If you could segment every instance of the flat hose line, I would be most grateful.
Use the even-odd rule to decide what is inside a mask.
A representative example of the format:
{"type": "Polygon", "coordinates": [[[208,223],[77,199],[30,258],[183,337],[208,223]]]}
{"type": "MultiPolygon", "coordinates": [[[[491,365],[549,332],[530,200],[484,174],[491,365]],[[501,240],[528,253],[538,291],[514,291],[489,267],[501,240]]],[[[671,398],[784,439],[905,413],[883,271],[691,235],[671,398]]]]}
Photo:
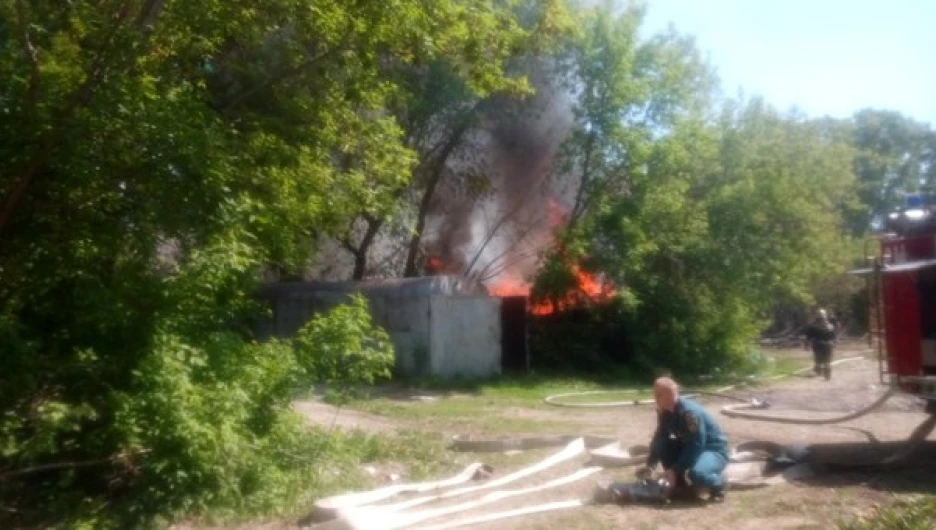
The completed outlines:
{"type": "MultiPolygon", "coordinates": [[[[645,462],[647,448],[642,446],[627,448],[615,455],[611,461],[600,463],[592,462],[577,471],[533,485],[510,489],[494,489],[510,485],[520,479],[540,474],[587,451],[588,442],[583,436],[569,441],[563,449],[536,463],[499,478],[491,478],[488,467],[479,463],[472,464],[451,478],[433,481],[389,486],[370,491],[347,493],[316,501],[312,520],[322,523],[311,527],[318,530],[388,530],[417,528],[438,530],[468,526],[486,522],[553,510],[574,508],[591,504],[589,500],[581,498],[522,507],[517,509],[498,512],[486,509],[488,505],[506,499],[524,496],[578,482],[609,467],[640,465],[645,462]],[[454,500],[473,493],[482,493],[481,497],[436,508],[421,508],[425,503],[449,499],[454,500]],[[423,496],[389,504],[376,504],[402,493],[422,493],[423,496]],[[466,512],[474,515],[467,518],[452,520],[453,516],[466,512]],[[449,518],[443,522],[433,524],[428,521],[440,518],[449,518]],[[466,482],[476,482],[472,485],[463,486],[466,482]]],[[[750,456],[760,461],[764,455],[782,453],[784,448],[776,444],[742,444],[732,455],[732,462],[750,461],[750,456]]]]}
{"type": "MultiPolygon", "coordinates": [[[[597,395],[618,394],[641,394],[646,392],[640,390],[630,389],[626,390],[600,390],[564,393],[547,396],[543,401],[549,405],[567,408],[608,408],[630,406],[651,405],[656,402],[652,399],[638,399],[622,401],[602,402],[587,402],[577,403],[561,402],[563,398],[597,395]]],[[[680,392],[682,396],[691,398],[701,396],[708,396],[741,402],[744,405],[754,407],[749,400],[725,393],[744,384],[736,384],[719,388],[713,391],[690,389],[680,392]]],[[[811,368],[807,367],[787,374],[781,374],[767,378],[765,380],[774,380],[809,372],[811,368]]],[[[832,366],[863,359],[863,356],[854,356],[837,360],[831,363],[832,366]]]]}

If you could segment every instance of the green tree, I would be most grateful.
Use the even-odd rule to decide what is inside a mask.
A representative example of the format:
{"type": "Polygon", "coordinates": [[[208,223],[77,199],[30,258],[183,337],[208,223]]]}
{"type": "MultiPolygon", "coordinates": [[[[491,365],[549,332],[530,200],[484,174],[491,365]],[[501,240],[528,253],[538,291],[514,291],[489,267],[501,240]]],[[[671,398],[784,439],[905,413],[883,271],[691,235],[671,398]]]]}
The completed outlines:
{"type": "MultiPolygon", "coordinates": [[[[637,37],[644,14],[642,6],[630,4],[618,13],[609,4],[584,12],[580,37],[570,45],[566,59],[572,73],[574,128],[562,150],[558,172],[573,189],[570,224],[534,289],[534,297],[548,299],[564,295],[575,281],[570,267],[577,265],[606,273],[617,286],[622,308],[607,324],[634,330],[625,333],[631,343],[615,352],[630,359],[632,352],[641,351],[645,359],[664,351],[682,354],[657,340],[666,336],[668,321],[684,320],[680,325],[693,326],[695,315],[673,313],[674,307],[656,310],[650,304],[675,300],[661,290],[676,285],[664,275],[677,274],[682,255],[705,239],[705,213],[694,207],[688,194],[690,184],[685,171],[698,167],[692,149],[705,149],[695,136],[705,136],[695,126],[702,117],[715,80],[689,39],[671,31],[642,41],[637,37]]],[[[680,282],[678,287],[705,289],[705,285],[680,282]]]]}
{"type": "Polygon", "coordinates": [[[557,42],[571,31],[573,22],[561,0],[520,0],[506,4],[492,16],[478,20],[472,31],[488,35],[476,43],[478,56],[504,58],[506,76],[485,86],[472,83],[460,72],[461,66],[448,58],[425,54],[406,61],[387,61],[384,70],[387,77],[395,80],[400,89],[387,108],[404,130],[404,142],[416,155],[408,188],[387,194],[377,208],[364,209],[337,240],[354,258],[353,279],[361,279],[367,272],[368,255],[381,234],[392,246],[401,246],[399,270],[390,270],[405,276],[415,276],[423,273],[426,255],[425,240],[429,215],[449,216],[440,205],[447,198],[440,198],[440,191],[446,189],[448,194],[456,193],[471,200],[492,190],[485,159],[485,145],[477,140],[478,134],[507,107],[517,107],[535,91],[529,80],[529,63],[553,51],[557,42]],[[384,229],[406,226],[407,232],[402,238],[384,229]]]}
{"type": "Polygon", "coordinates": [[[654,139],[669,130],[678,119],[703,109],[714,80],[690,39],[671,31],[640,42],[637,35],[644,16],[644,9],[638,4],[630,4],[617,16],[609,4],[584,13],[580,38],[569,47],[568,61],[572,76],[576,125],[564,147],[562,169],[567,172],[575,190],[570,222],[573,226],[603,194],[622,195],[633,180],[641,178],[654,139]]]}
{"type": "Polygon", "coordinates": [[[723,287],[736,286],[751,290],[748,299],[753,300],[760,296],[765,304],[772,304],[778,297],[805,302],[811,301],[809,282],[816,277],[843,273],[851,256],[846,238],[841,237],[845,228],[842,215],[855,200],[854,179],[850,166],[854,150],[844,138],[827,134],[827,124],[794,115],[781,116],[761,101],[755,100],[745,105],[726,110],[721,125],[720,170],[709,185],[708,199],[712,234],[716,239],[721,266],[731,271],[723,287]]]}
{"type": "MultiPolygon", "coordinates": [[[[606,318],[609,326],[623,329],[624,345],[615,353],[647,370],[666,369],[687,373],[740,366],[748,343],[763,326],[770,308],[779,300],[809,303],[811,283],[826,275],[843,273],[848,256],[840,239],[843,213],[854,204],[852,149],[842,132],[823,121],[811,121],[795,115],[781,116],[761,102],[727,103],[720,116],[710,117],[712,78],[689,40],[670,33],[639,43],[634,37],[640,22],[640,9],[625,11],[617,18],[599,9],[572,53],[580,77],[576,105],[578,124],[566,147],[567,170],[581,183],[576,196],[573,222],[552,262],[568,265],[580,263],[608,274],[618,288],[619,311],[606,318]]],[[[571,275],[559,273],[563,266],[549,265],[536,291],[541,297],[568,289],[571,275]]]]}
{"type": "Polygon", "coordinates": [[[297,463],[283,454],[301,452],[302,433],[287,407],[299,368],[289,345],[252,343],[247,322],[257,309],[249,296],[265,266],[292,275],[310,257],[317,234],[340,234],[358,211],[379,211],[387,195],[405,187],[416,158],[398,122],[387,111],[404,90],[399,79],[385,74],[385,62],[446,61],[464,84],[484,94],[508,82],[503,73],[517,25],[498,8],[483,0],[358,2],[273,0],[258,2],[119,0],[61,2],[12,0],[0,2],[0,98],[0,291],[0,518],[15,518],[8,526],[55,525],[84,518],[94,526],[136,526],[193,512],[284,509],[299,496],[282,494],[315,477],[316,462],[297,463]]]}
{"type": "Polygon", "coordinates": [[[866,233],[870,228],[873,220],[904,204],[904,195],[923,191],[932,195],[936,190],[934,183],[936,168],[933,163],[934,132],[927,125],[915,121],[897,112],[867,109],[859,112],[852,119],[853,144],[856,150],[854,169],[857,179],[861,207],[855,209],[849,219],[849,224],[852,234],[858,235],[866,233]]]}

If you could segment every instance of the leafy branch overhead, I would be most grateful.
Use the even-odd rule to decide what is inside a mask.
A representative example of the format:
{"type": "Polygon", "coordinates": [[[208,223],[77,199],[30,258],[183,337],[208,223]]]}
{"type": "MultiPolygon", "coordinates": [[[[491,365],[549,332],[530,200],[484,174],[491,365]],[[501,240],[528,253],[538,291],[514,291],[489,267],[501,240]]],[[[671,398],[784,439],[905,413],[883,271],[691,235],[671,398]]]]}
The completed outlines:
{"type": "Polygon", "coordinates": [[[273,511],[292,507],[323,472],[315,458],[299,466],[284,454],[308,452],[309,437],[289,412],[288,400],[300,374],[299,360],[287,344],[252,342],[248,324],[259,309],[250,296],[262,271],[297,272],[314,255],[316,242],[324,235],[340,235],[361,210],[383,217],[390,212],[387,198],[406,188],[419,157],[392,109],[410,94],[396,70],[445,61],[458,81],[479,95],[528,91],[524,78],[504,74],[511,53],[529,47],[515,11],[481,1],[296,2],[281,0],[254,2],[127,0],[60,2],[0,2],[0,73],[7,82],[0,92],[0,275],[0,404],[0,476],[5,477],[0,500],[0,526],[55,525],[79,521],[95,527],[135,527],[187,514],[273,511]]]}

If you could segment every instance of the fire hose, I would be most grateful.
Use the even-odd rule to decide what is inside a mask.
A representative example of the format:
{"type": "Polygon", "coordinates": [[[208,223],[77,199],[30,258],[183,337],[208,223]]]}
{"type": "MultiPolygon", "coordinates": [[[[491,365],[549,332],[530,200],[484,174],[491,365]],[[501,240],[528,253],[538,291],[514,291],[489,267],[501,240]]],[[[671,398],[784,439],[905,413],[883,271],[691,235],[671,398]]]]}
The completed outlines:
{"type": "MultiPolygon", "coordinates": [[[[697,390],[686,390],[685,397],[705,395],[741,402],[724,406],[720,411],[726,416],[748,420],[797,425],[829,425],[853,420],[866,415],[878,409],[899,391],[896,387],[889,388],[873,402],[864,408],[841,415],[823,418],[788,416],[750,412],[753,410],[761,410],[769,408],[769,404],[766,400],[741,398],[725,393],[739,385],[730,385],[713,391],[697,390]]],[[[916,428],[907,440],[906,445],[873,465],[887,465],[896,463],[910,455],[927,437],[936,427],[936,416],[931,416],[916,428]]],[[[578,403],[563,403],[558,399],[576,396],[602,394],[616,391],[591,391],[586,392],[559,394],[544,398],[547,404],[566,407],[608,407],[650,404],[655,403],[653,399],[612,402],[578,403]]],[[[767,379],[773,380],[808,372],[812,368],[806,367],[787,374],[780,374],[767,379]]],[[[863,359],[862,355],[835,360],[831,365],[837,365],[863,359]]],[[[856,468],[869,464],[856,464],[856,468]]],[[[640,392],[634,390],[624,392],[640,392]]]]}
{"type": "MultiPolygon", "coordinates": [[[[442,489],[472,480],[482,480],[491,477],[491,467],[478,463],[472,464],[459,474],[447,480],[407,485],[394,485],[368,492],[346,494],[318,501],[315,505],[318,520],[330,520],[313,528],[324,530],[357,530],[414,528],[439,530],[456,528],[529,514],[580,507],[598,501],[598,493],[592,500],[576,499],[535,505],[512,510],[482,514],[464,519],[449,520],[443,523],[425,526],[417,526],[431,519],[476,509],[493,502],[544,490],[578,481],[608,467],[640,465],[646,462],[647,448],[642,446],[621,449],[613,439],[599,436],[552,435],[516,438],[482,439],[462,435],[453,437],[451,448],[458,451],[485,452],[535,449],[565,445],[563,450],[533,465],[492,481],[438,493],[442,489]],[[445,507],[426,510],[406,511],[422,504],[506,485],[516,480],[539,473],[587,450],[591,458],[585,468],[536,486],[490,492],[479,499],[445,507]],[[426,493],[426,496],[388,505],[370,506],[374,502],[403,493],[426,493]]],[[[722,407],[722,413],[730,417],[787,424],[822,425],[844,422],[866,415],[878,408],[897,392],[891,388],[866,408],[830,418],[802,418],[749,412],[748,409],[764,409],[769,405],[765,401],[743,399],[724,393],[738,385],[734,385],[713,391],[689,390],[683,395],[708,395],[742,402],[722,407]]],[[[770,442],[750,442],[737,447],[732,451],[730,462],[742,466],[747,462],[751,465],[771,459],[786,459],[792,466],[781,475],[786,479],[795,479],[810,473],[807,448],[791,446],[786,447],[770,442]]],[[[891,464],[907,456],[936,426],[936,416],[931,416],[913,432],[906,447],[878,462],[860,464],[854,462],[853,467],[891,464]]],[[[566,407],[605,407],[650,404],[654,401],[637,399],[628,401],[591,403],[562,403],[561,398],[582,395],[591,395],[616,391],[592,391],[552,395],[546,398],[547,404],[566,407]]],[[[833,365],[863,358],[853,357],[834,361],[833,365]]],[[[782,480],[775,477],[759,483],[765,485],[782,480]]],[[[616,490],[610,487],[603,490],[613,497],[616,490]]],[[[795,375],[808,369],[803,369],[786,375],[795,375]]],[[[635,491],[641,492],[641,485],[634,485],[635,491]]]]}
{"type": "MultiPolygon", "coordinates": [[[[767,400],[739,398],[725,392],[739,385],[731,385],[712,391],[690,389],[683,395],[687,397],[703,395],[737,401],[741,403],[724,406],[720,411],[726,416],[750,420],[776,423],[802,425],[829,425],[853,420],[866,415],[878,409],[899,391],[892,386],[869,405],[861,409],[837,416],[821,418],[810,418],[798,416],[787,416],[750,412],[752,410],[763,410],[769,408],[767,400]]],[[[585,392],[559,394],[546,397],[544,401],[548,404],[556,406],[589,408],[594,407],[612,407],[649,404],[655,403],[652,399],[613,402],[563,403],[559,399],[577,396],[619,392],[623,391],[589,391],[585,392]]],[[[927,436],[934,427],[925,428],[930,423],[927,421],[916,430],[910,438],[907,450],[901,450],[885,459],[884,462],[892,463],[909,454],[911,447],[927,436]]],[[[780,374],[767,379],[772,380],[808,372],[812,368],[806,367],[787,374],[780,374]]],[[[863,359],[863,356],[853,356],[833,361],[830,365],[837,365],[863,359]]],[[[628,390],[622,392],[637,393],[637,390],[628,390]]]]}
{"type": "Polygon", "coordinates": [[[720,410],[725,416],[754,420],[778,423],[802,425],[826,425],[845,422],[867,415],[880,407],[898,391],[894,388],[890,388],[871,404],[862,409],[838,416],[823,418],[813,418],[780,416],[747,412],[748,409],[762,409],[766,407],[758,403],[745,403],[725,406],[720,410]]]}
{"type": "MultiPolygon", "coordinates": [[[[323,522],[312,527],[316,530],[390,530],[412,528],[441,530],[463,527],[496,520],[549,511],[574,508],[607,501],[594,494],[592,498],[564,500],[497,512],[483,512],[484,506],[498,501],[530,494],[577,482],[609,467],[645,464],[647,448],[642,446],[626,449],[604,447],[588,452],[586,440],[580,437],[568,442],[563,449],[534,464],[499,478],[490,480],[489,467],[475,462],[449,479],[422,483],[393,485],[367,492],[354,492],[319,500],[315,504],[314,519],[323,522]],[[426,503],[457,498],[465,495],[508,485],[518,480],[542,473],[587,452],[593,456],[605,450],[605,460],[597,465],[595,457],[579,470],[533,486],[487,492],[480,498],[438,508],[414,509],[426,503]],[[425,496],[389,504],[374,505],[379,502],[402,493],[425,493],[425,496]],[[419,526],[433,519],[453,516],[463,512],[473,513],[477,509],[481,514],[432,525],[419,526]],[[468,481],[485,482],[466,486],[460,486],[468,481]]],[[[742,465],[758,458],[757,451],[775,453],[783,449],[779,446],[763,446],[739,447],[731,456],[731,461],[742,465]]],[[[630,491],[645,491],[652,495],[650,484],[634,484],[630,491]]],[[[549,437],[551,442],[556,442],[561,438],[549,437]]],[[[503,447],[512,447],[517,444],[506,443],[503,447]]],[[[735,482],[735,487],[743,486],[743,476],[740,484],[735,482]]],[[[770,481],[761,481],[761,485],[769,485],[770,481]]],[[[492,442],[487,448],[496,447],[492,442]]]]}
{"type": "MultiPolygon", "coordinates": [[[[390,486],[369,492],[356,492],[323,499],[316,502],[313,517],[318,520],[328,520],[328,522],[315,526],[316,530],[336,530],[343,529],[366,530],[388,530],[405,528],[428,519],[469,509],[504,498],[535,491],[529,488],[496,492],[484,496],[480,500],[438,510],[406,511],[416,506],[429,502],[447,499],[506,485],[521,479],[544,471],[576,457],[586,450],[584,438],[579,438],[568,442],[562,450],[537,463],[494,480],[474,485],[439,492],[449,486],[456,486],[472,480],[482,479],[491,476],[477,474],[484,464],[471,464],[460,473],[449,479],[435,482],[390,486]],[[388,505],[372,506],[374,502],[394,496],[402,492],[428,492],[430,495],[388,505]]],[[[574,482],[602,469],[594,466],[577,471],[569,476],[546,483],[553,486],[574,482]]],[[[541,486],[535,490],[546,489],[541,486]]]]}
{"type": "MultiPolygon", "coordinates": [[[[601,402],[562,402],[562,398],[567,398],[583,396],[609,394],[645,394],[640,390],[596,390],[557,394],[548,396],[544,399],[545,403],[554,406],[570,408],[606,408],[628,406],[651,405],[655,403],[654,399],[637,399],[621,401],[601,402]]],[[[754,408],[767,408],[759,399],[754,401],[729,394],[727,392],[745,384],[741,383],[722,387],[712,391],[701,389],[690,389],[680,392],[682,396],[691,398],[701,396],[708,396],[741,402],[754,408]]],[[[785,374],[780,374],[765,379],[774,380],[808,372],[812,369],[807,367],[785,374]]],[[[834,360],[831,365],[836,365],[863,359],[861,355],[834,360]]],[[[739,405],[734,408],[744,408],[739,405]]]]}

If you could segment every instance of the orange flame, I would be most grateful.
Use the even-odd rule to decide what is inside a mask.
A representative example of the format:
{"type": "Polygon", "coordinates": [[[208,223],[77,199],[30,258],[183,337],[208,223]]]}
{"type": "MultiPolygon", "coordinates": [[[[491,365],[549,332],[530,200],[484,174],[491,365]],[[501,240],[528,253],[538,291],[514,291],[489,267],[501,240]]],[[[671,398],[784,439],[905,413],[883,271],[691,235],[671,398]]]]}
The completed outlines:
{"type": "Polygon", "coordinates": [[[499,297],[520,296],[530,296],[531,285],[515,277],[506,277],[494,285],[487,288],[490,295],[499,297]]]}
{"type": "Polygon", "coordinates": [[[445,270],[445,266],[443,260],[438,256],[433,256],[428,257],[426,264],[426,269],[429,274],[439,274],[445,270]]]}
{"type": "MultiPolygon", "coordinates": [[[[606,302],[613,298],[615,291],[611,284],[600,279],[589,273],[581,270],[577,265],[573,265],[572,270],[576,278],[576,285],[557,299],[542,301],[531,305],[530,312],[535,315],[546,315],[591,303],[597,303],[606,302]]],[[[496,283],[488,287],[488,292],[493,296],[503,297],[512,296],[522,296],[529,297],[531,292],[531,285],[509,271],[496,283]]],[[[552,198],[547,198],[546,220],[552,230],[557,230],[568,224],[571,212],[564,206],[552,198]]]]}
{"type": "MultiPolygon", "coordinates": [[[[573,271],[576,277],[576,286],[556,300],[546,300],[531,305],[530,312],[535,315],[546,315],[563,311],[586,304],[607,302],[612,299],[615,293],[613,286],[591,274],[581,270],[578,266],[573,266],[573,271]]],[[[507,276],[487,289],[490,295],[499,297],[518,296],[530,297],[531,284],[512,276],[507,276]]]]}
{"type": "MultiPolygon", "coordinates": [[[[608,282],[580,269],[577,265],[572,265],[572,271],[576,278],[576,285],[557,299],[540,301],[535,304],[528,300],[530,313],[536,315],[548,315],[584,305],[606,302],[612,299],[615,294],[614,287],[608,282]]],[[[524,297],[529,299],[531,292],[531,284],[514,271],[506,270],[494,284],[486,286],[489,295],[497,297],[524,297]]],[[[548,197],[545,220],[552,230],[557,230],[569,223],[570,211],[556,200],[548,197]]],[[[426,269],[429,274],[437,274],[455,271],[451,265],[438,255],[432,255],[427,258],[426,269]]]]}

